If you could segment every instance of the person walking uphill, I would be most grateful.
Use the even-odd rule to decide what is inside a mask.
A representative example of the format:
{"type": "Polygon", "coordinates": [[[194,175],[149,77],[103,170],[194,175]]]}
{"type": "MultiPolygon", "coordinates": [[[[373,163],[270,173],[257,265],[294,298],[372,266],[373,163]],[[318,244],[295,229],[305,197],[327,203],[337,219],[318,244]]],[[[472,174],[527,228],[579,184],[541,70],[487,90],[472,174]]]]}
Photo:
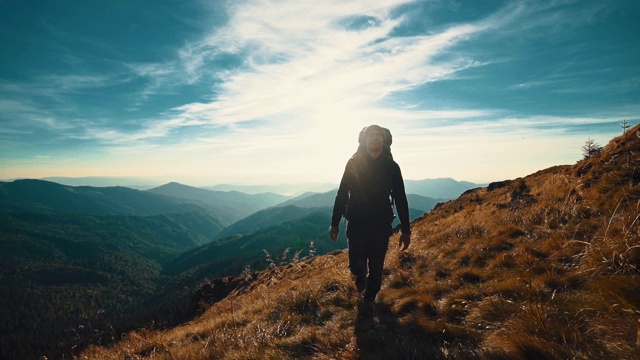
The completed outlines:
{"type": "Polygon", "coordinates": [[[408,203],[400,168],[393,159],[390,150],[392,139],[389,130],[376,125],[365,127],[360,133],[358,151],[348,160],[335,200],[329,233],[332,240],[337,241],[340,221],[343,216],[348,220],[347,230],[349,269],[354,277],[357,290],[364,293],[362,299],[366,303],[373,303],[381,287],[384,261],[392,230],[392,223],[395,216],[392,207],[394,203],[400,220],[402,234],[399,243],[402,251],[410,246],[410,228],[408,203]]]}

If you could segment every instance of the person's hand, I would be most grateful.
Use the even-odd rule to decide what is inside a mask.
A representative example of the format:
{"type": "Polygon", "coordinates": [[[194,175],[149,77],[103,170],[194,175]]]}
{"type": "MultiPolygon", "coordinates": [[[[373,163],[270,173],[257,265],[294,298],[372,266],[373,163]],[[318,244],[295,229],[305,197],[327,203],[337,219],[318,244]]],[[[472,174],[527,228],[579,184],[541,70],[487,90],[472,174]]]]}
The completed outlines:
{"type": "Polygon", "coordinates": [[[406,250],[410,245],[411,239],[411,237],[410,233],[402,233],[400,237],[398,246],[402,252],[403,251],[406,250]]]}
{"type": "Polygon", "coordinates": [[[331,238],[333,241],[337,241],[339,232],[339,227],[337,226],[331,226],[329,230],[329,234],[331,238]]]}

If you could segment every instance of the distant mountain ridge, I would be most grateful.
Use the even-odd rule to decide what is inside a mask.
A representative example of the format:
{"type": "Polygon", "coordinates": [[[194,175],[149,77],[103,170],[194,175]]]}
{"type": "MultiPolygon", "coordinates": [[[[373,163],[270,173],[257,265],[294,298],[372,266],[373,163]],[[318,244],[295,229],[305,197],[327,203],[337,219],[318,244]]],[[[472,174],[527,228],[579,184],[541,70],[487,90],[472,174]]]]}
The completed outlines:
{"type": "Polygon", "coordinates": [[[70,186],[82,186],[105,187],[121,186],[139,190],[146,190],[161,185],[163,182],[156,179],[140,177],[110,177],[91,176],[87,177],[46,177],[38,179],[70,186]]]}
{"type": "Polygon", "coordinates": [[[334,201],[336,194],[337,189],[334,189],[327,192],[319,193],[307,192],[278,204],[278,207],[290,206],[292,205],[302,207],[316,207],[333,206],[334,201]]]}
{"type": "Polygon", "coordinates": [[[222,184],[202,187],[205,189],[219,191],[238,191],[249,194],[270,193],[274,193],[289,196],[297,196],[306,192],[325,192],[336,187],[336,185],[331,183],[302,183],[300,184],[291,184],[269,185],[244,185],[222,184]]]}
{"type": "Polygon", "coordinates": [[[273,193],[247,194],[236,191],[215,191],[181,184],[174,182],[147,190],[146,192],[188,200],[208,209],[214,213],[229,225],[262,209],[272,206],[289,198],[288,197],[273,193]]]}
{"type": "Polygon", "coordinates": [[[177,199],[123,187],[106,187],[102,188],[83,186],[73,187],[42,180],[18,180],[8,183],[0,181],[0,210],[26,212],[46,212],[76,214],[101,215],[154,215],[194,211],[205,211],[204,207],[177,199]]]}
{"type": "MultiPolygon", "coordinates": [[[[302,183],[300,184],[260,185],[245,185],[223,184],[196,187],[201,189],[224,192],[236,191],[248,194],[274,193],[288,197],[296,197],[306,193],[323,193],[337,188],[338,184],[328,183],[302,183]]],[[[427,197],[447,199],[455,199],[466,190],[486,186],[486,183],[475,183],[467,181],[460,181],[450,178],[437,178],[433,179],[411,180],[405,179],[405,187],[408,193],[414,193],[427,197]]],[[[156,179],[145,178],[109,177],[47,177],[39,180],[48,181],[70,186],[114,187],[119,186],[142,190],[147,190],[163,186],[161,182],[156,179]]],[[[14,180],[4,180],[8,182],[14,180]]]]}
{"type": "MultiPolygon", "coordinates": [[[[283,202],[277,205],[279,207],[294,205],[294,206],[305,207],[333,206],[337,190],[338,189],[334,189],[324,193],[306,193],[283,202]]],[[[449,200],[445,198],[431,198],[413,193],[409,193],[407,196],[409,203],[409,207],[426,212],[432,209],[437,203],[449,200]]]]}
{"type": "MultiPolygon", "coordinates": [[[[434,179],[412,180],[404,179],[406,194],[417,194],[426,197],[450,200],[456,198],[467,190],[484,186],[488,184],[480,184],[467,181],[460,181],[450,178],[438,178],[434,179]]],[[[309,194],[324,193],[334,191],[338,188],[337,184],[327,183],[323,184],[278,185],[248,186],[239,186],[226,184],[204,187],[205,189],[218,190],[234,190],[249,193],[271,192],[281,194],[287,194],[295,197],[304,197],[309,194]]]]}
{"type": "Polygon", "coordinates": [[[449,200],[457,198],[464,192],[471,189],[485,186],[488,184],[478,184],[466,181],[458,181],[451,178],[439,178],[435,179],[415,180],[405,180],[405,189],[408,194],[418,194],[427,197],[445,199],[449,200]]]}

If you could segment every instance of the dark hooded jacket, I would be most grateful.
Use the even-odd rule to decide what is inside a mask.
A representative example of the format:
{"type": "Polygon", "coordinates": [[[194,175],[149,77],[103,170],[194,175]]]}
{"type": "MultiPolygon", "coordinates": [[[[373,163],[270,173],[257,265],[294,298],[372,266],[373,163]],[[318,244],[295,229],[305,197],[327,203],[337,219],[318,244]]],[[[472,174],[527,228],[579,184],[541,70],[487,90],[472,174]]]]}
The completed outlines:
{"type": "Polygon", "coordinates": [[[408,203],[402,176],[399,165],[389,156],[383,155],[374,160],[366,151],[359,151],[348,161],[335,200],[331,222],[331,226],[338,226],[343,215],[351,223],[379,229],[389,228],[394,219],[394,215],[392,206],[394,201],[403,233],[408,232],[410,227],[408,203]]]}

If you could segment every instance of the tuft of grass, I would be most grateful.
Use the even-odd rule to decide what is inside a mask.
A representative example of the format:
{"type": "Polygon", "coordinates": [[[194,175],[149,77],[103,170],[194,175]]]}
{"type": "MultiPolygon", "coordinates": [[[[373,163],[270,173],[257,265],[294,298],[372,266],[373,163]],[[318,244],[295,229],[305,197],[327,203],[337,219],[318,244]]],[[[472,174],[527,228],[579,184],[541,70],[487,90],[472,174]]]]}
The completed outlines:
{"type": "Polygon", "coordinates": [[[411,273],[407,271],[403,270],[398,270],[392,275],[388,285],[392,289],[400,289],[406,287],[410,287],[414,281],[411,273]]]}
{"type": "Polygon", "coordinates": [[[474,269],[468,268],[463,268],[455,273],[454,276],[459,277],[463,282],[468,283],[475,284],[484,281],[484,275],[479,271],[474,269]]]}

